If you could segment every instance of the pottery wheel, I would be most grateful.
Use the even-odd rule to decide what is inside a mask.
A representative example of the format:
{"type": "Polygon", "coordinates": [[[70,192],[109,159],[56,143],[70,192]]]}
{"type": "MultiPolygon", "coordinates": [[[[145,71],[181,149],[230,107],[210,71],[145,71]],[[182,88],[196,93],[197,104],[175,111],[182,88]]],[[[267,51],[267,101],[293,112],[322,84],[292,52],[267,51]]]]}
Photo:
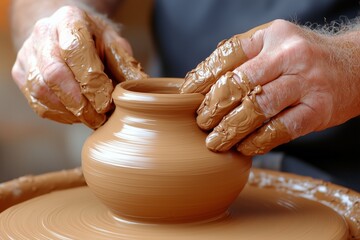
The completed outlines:
{"type": "Polygon", "coordinates": [[[286,193],[277,191],[272,188],[259,188],[255,186],[247,185],[227,213],[218,218],[203,222],[180,224],[150,224],[127,222],[113,216],[109,211],[90,191],[86,186],[57,191],[37,197],[14,206],[6,210],[0,214],[0,239],[29,239],[30,235],[34,239],[166,239],[244,239],[251,240],[277,239],[294,239],[311,240],[348,239],[348,227],[344,218],[332,209],[321,203],[286,193]]]}

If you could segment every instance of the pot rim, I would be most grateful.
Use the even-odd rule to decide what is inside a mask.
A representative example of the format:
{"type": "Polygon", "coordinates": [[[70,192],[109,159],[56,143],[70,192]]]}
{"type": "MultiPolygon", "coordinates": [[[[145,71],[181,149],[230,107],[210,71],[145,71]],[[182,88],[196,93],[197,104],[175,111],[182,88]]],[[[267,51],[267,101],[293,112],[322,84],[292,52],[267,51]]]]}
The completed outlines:
{"type": "Polygon", "coordinates": [[[193,106],[198,107],[203,100],[205,96],[200,93],[180,93],[180,88],[184,82],[184,78],[172,78],[168,77],[166,78],[150,78],[139,80],[127,81],[120,83],[116,86],[114,91],[112,95],[114,102],[119,105],[123,105],[124,101],[128,105],[130,101],[133,104],[150,105],[178,107],[181,106],[193,106]]]}

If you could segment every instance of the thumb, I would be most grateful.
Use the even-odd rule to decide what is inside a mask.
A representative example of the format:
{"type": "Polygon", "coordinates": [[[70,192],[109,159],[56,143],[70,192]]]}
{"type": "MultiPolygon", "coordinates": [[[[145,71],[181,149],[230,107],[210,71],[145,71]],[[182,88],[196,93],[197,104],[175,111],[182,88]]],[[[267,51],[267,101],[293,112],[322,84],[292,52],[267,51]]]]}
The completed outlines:
{"type": "Polygon", "coordinates": [[[105,60],[107,69],[110,73],[115,81],[120,82],[128,80],[134,80],[145,79],[149,77],[144,71],[141,65],[132,55],[132,50],[130,45],[126,39],[120,37],[113,29],[109,28],[103,32],[105,60]]]}
{"type": "Polygon", "coordinates": [[[264,43],[264,39],[263,41],[265,31],[264,30],[268,28],[273,22],[270,22],[263,24],[256,27],[252,29],[245,33],[237,35],[241,37],[241,41],[242,49],[247,58],[250,59],[254,58],[256,56],[262,51],[264,43]]]}
{"type": "Polygon", "coordinates": [[[106,68],[106,71],[111,77],[114,82],[121,82],[127,80],[135,80],[148,78],[148,75],[144,72],[142,67],[138,61],[132,56],[132,50],[131,46],[127,40],[123,38],[119,35],[120,29],[119,25],[115,24],[104,16],[96,15],[92,15],[91,17],[93,24],[96,43],[97,48],[106,68]]]}
{"type": "Polygon", "coordinates": [[[260,31],[256,31],[250,38],[243,38],[241,42],[242,43],[243,51],[247,56],[250,59],[233,70],[236,75],[245,74],[248,78],[251,86],[264,85],[278,78],[282,75],[287,75],[297,73],[302,66],[302,54],[301,49],[295,49],[301,41],[301,35],[299,38],[299,27],[284,20],[274,20],[269,27],[260,31]]]}

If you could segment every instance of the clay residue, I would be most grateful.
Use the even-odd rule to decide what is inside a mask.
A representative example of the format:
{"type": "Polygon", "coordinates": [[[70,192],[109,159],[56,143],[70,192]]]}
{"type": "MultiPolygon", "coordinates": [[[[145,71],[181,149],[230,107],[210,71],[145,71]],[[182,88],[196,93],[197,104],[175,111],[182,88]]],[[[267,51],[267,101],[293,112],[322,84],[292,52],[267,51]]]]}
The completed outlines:
{"type": "Polygon", "coordinates": [[[202,103],[197,112],[197,122],[200,128],[207,130],[214,128],[221,120],[225,115],[229,113],[232,109],[239,105],[243,98],[250,93],[250,84],[246,76],[243,73],[239,76],[232,72],[228,72],[223,76],[212,86],[210,91],[206,94],[205,98],[202,103]]]}
{"type": "MultiPolygon", "coordinates": [[[[239,80],[234,77],[234,73],[228,71],[232,71],[248,60],[240,42],[244,39],[250,38],[259,30],[269,27],[272,22],[256,27],[245,33],[236,35],[229,39],[222,41],[211,55],[186,74],[185,81],[180,90],[181,93],[185,93],[198,92],[203,94],[208,93],[198,111],[197,123],[201,129],[208,130],[214,128],[206,140],[206,146],[213,151],[227,151],[233,146],[238,143],[263,124],[266,118],[256,101],[255,96],[260,91],[261,85],[254,88],[243,73],[239,80]]],[[[259,154],[268,151],[272,147],[290,140],[288,134],[280,124],[273,125],[267,126],[266,131],[261,130],[260,135],[252,137],[243,144],[240,148],[245,153],[249,155],[259,154]]]]}
{"type": "MultiPolygon", "coordinates": [[[[114,41],[109,41],[110,37],[116,38],[116,36],[107,36],[102,34],[103,29],[92,29],[95,33],[97,43],[95,42],[89,31],[88,26],[81,22],[78,22],[73,25],[72,34],[74,39],[69,48],[65,49],[61,49],[61,55],[64,60],[73,73],[75,78],[79,84],[81,92],[85,98],[80,106],[77,105],[72,107],[75,101],[71,97],[67,98],[65,91],[57,94],[63,97],[63,101],[67,107],[73,113],[92,128],[96,129],[105,122],[106,118],[105,114],[113,108],[112,99],[113,85],[121,81],[130,80],[146,79],[148,75],[144,73],[140,65],[133,57],[123,50],[119,43],[114,41]],[[95,123],[88,124],[91,119],[99,118],[99,114],[102,120],[95,123]],[[104,72],[103,60],[106,65],[106,70],[110,72],[112,79],[104,72]],[[90,107],[95,109],[95,111],[91,111],[90,107]]],[[[86,19],[90,22],[92,20],[86,19]]]]}
{"type": "MultiPolygon", "coordinates": [[[[60,49],[61,56],[73,73],[76,80],[79,83],[81,92],[95,109],[97,113],[105,113],[111,108],[111,94],[113,90],[113,86],[112,82],[104,72],[104,66],[95,48],[95,42],[90,34],[88,25],[85,22],[75,22],[71,33],[73,40],[66,49],[60,49]]],[[[81,113],[75,113],[82,110],[77,107],[71,111],[77,116],[81,113]]],[[[68,103],[67,106],[71,107],[71,98],[67,101],[62,101],[68,103]]],[[[61,94],[67,95],[66,91],[61,94]]]]}
{"type": "Polygon", "coordinates": [[[226,151],[236,144],[250,133],[263,124],[266,118],[262,111],[259,107],[256,100],[256,94],[261,93],[261,87],[257,86],[249,95],[244,97],[241,104],[224,117],[220,123],[214,129],[208,136],[206,139],[206,146],[210,149],[214,151],[226,151]]]}
{"type": "Polygon", "coordinates": [[[236,149],[245,155],[250,156],[267,153],[268,152],[275,147],[279,145],[290,141],[292,138],[284,124],[278,119],[272,119],[263,126],[249,136],[243,141],[239,145],[236,149]]]}
{"type": "Polygon", "coordinates": [[[189,72],[185,77],[185,81],[181,88],[181,92],[184,93],[198,92],[199,93],[207,93],[213,84],[223,75],[227,72],[233,70],[235,66],[239,66],[247,60],[247,58],[242,49],[240,37],[239,35],[236,35],[228,40],[224,40],[218,44],[218,46],[214,52],[194,69],[189,72]]]}
{"type": "Polygon", "coordinates": [[[29,199],[38,196],[57,190],[70,188],[85,185],[85,181],[80,168],[75,168],[75,169],[53,172],[35,176],[30,175],[21,177],[4,183],[0,184],[0,212],[6,209],[11,206],[29,199]]]}
{"type": "Polygon", "coordinates": [[[112,42],[105,47],[106,66],[109,70],[114,78],[117,82],[121,82],[127,80],[136,80],[147,79],[149,76],[144,72],[140,63],[127,53],[120,47],[118,43],[112,42]]]}
{"type": "Polygon", "coordinates": [[[101,23],[101,28],[96,24],[84,13],[84,20],[74,22],[72,26],[68,26],[61,33],[66,40],[61,42],[59,47],[60,55],[57,60],[59,65],[54,71],[49,74],[54,79],[44,79],[36,63],[29,71],[25,85],[22,90],[33,110],[41,116],[50,119],[63,123],[69,123],[82,122],[91,128],[96,129],[102,125],[107,119],[107,113],[111,111],[114,107],[111,96],[114,89],[113,85],[121,81],[143,79],[149,77],[143,71],[139,63],[121,47],[120,43],[115,41],[118,36],[104,34],[104,29],[107,27],[105,23],[101,23]],[[116,79],[110,79],[106,72],[116,79]],[[104,63],[107,65],[105,70],[104,63]],[[81,93],[78,97],[77,93],[81,93]]]}
{"type": "Polygon", "coordinates": [[[40,72],[38,67],[34,67],[30,69],[26,80],[24,85],[21,90],[23,93],[32,109],[41,117],[46,118],[62,123],[68,124],[80,121],[59,101],[56,95],[54,95],[44,81],[43,77],[40,72]]]}
{"type": "Polygon", "coordinates": [[[248,183],[250,186],[258,188],[275,189],[276,191],[283,192],[293,196],[298,196],[315,201],[319,202],[333,209],[346,219],[349,227],[350,233],[349,239],[360,239],[360,194],[350,189],[327,182],[307,177],[300,176],[288,173],[284,173],[267,170],[265,171],[258,169],[254,169],[250,175],[248,183]]]}
{"type": "Polygon", "coordinates": [[[213,84],[223,75],[227,72],[235,69],[249,59],[244,52],[241,44],[241,40],[246,38],[250,38],[257,31],[268,27],[272,24],[270,22],[254,28],[242,34],[235,35],[229,39],[221,41],[211,55],[201,62],[196,67],[186,74],[184,83],[181,88],[181,93],[189,93],[196,92],[204,94],[208,92],[213,84]]]}
{"type": "Polygon", "coordinates": [[[245,155],[250,156],[258,154],[263,154],[275,147],[291,140],[291,136],[284,124],[277,119],[266,122],[261,126],[266,119],[262,111],[259,107],[256,101],[256,94],[261,93],[261,87],[257,86],[251,93],[251,87],[248,78],[241,72],[239,76],[232,72],[228,72],[223,76],[213,85],[203,101],[197,112],[197,123],[199,127],[205,130],[209,130],[215,127],[214,131],[207,137],[207,145],[211,150],[218,151],[222,151],[227,150],[239,142],[238,150],[245,155]],[[255,130],[260,126],[259,130],[255,130]]]}

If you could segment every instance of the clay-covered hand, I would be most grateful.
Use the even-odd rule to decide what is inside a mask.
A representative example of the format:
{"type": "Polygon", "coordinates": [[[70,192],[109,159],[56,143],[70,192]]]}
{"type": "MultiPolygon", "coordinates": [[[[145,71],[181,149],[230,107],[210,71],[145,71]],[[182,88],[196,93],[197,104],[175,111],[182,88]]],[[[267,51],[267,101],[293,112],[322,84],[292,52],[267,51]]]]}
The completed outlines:
{"type": "Polygon", "coordinates": [[[112,109],[112,101],[111,96],[114,84],[118,81],[140,79],[148,76],[142,70],[140,65],[131,55],[131,48],[127,41],[119,36],[116,28],[104,17],[88,13],[76,7],[65,6],[61,8],[48,18],[40,19],[35,25],[32,32],[19,51],[12,72],[13,78],[26,97],[31,106],[40,116],[64,123],[82,122],[95,130],[106,121],[106,113],[112,109]]]}
{"type": "Polygon", "coordinates": [[[207,147],[215,151],[225,151],[234,146],[245,155],[264,154],[279,145],[314,131],[319,131],[342,123],[360,114],[360,49],[359,32],[349,30],[338,34],[325,34],[305,28],[283,20],[276,20],[251,30],[247,33],[236,35],[229,39],[220,43],[215,51],[195,68],[186,75],[184,84],[181,89],[181,93],[200,92],[206,94],[205,99],[198,110],[197,123],[203,129],[212,131],[208,136],[206,142],[207,147]]]}

